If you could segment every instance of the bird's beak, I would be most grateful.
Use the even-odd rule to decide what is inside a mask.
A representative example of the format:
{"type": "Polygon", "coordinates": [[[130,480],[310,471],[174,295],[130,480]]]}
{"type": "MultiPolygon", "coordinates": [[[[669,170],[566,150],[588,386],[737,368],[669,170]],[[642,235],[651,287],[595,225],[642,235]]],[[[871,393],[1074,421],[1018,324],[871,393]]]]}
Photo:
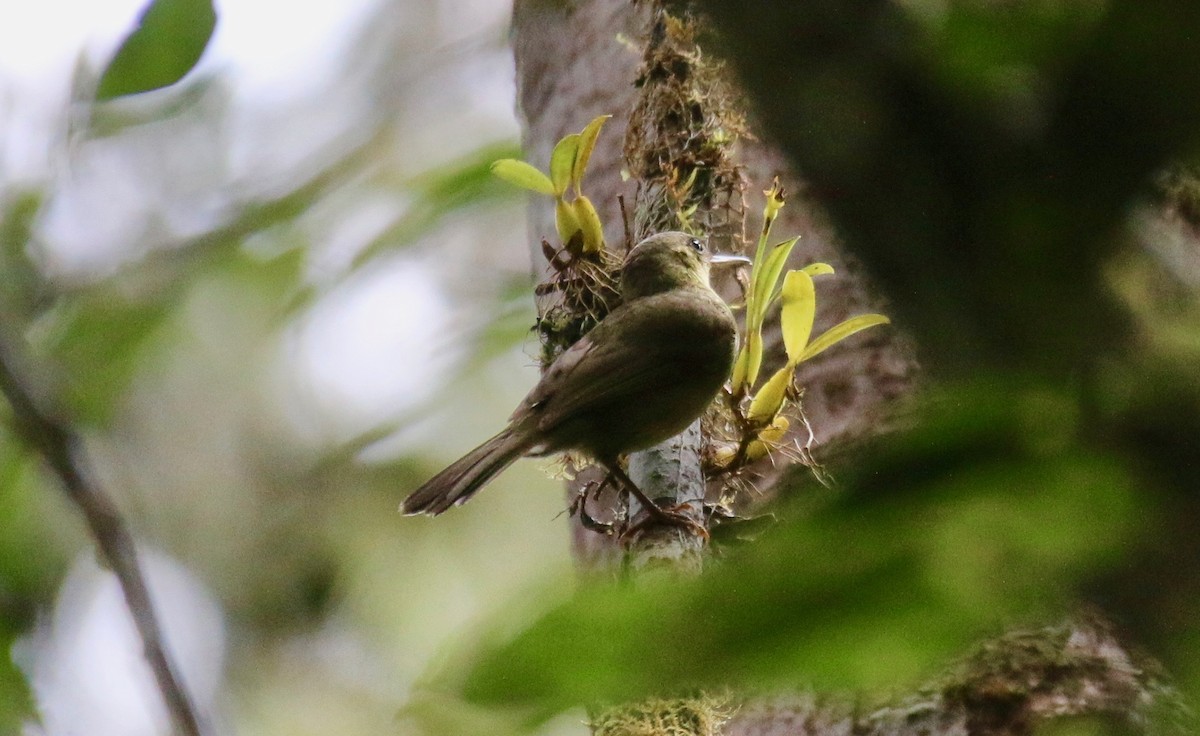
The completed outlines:
{"type": "Polygon", "coordinates": [[[740,255],[722,254],[713,254],[710,259],[710,263],[714,265],[725,264],[741,264],[748,265],[752,263],[751,259],[745,256],[740,255]]]}

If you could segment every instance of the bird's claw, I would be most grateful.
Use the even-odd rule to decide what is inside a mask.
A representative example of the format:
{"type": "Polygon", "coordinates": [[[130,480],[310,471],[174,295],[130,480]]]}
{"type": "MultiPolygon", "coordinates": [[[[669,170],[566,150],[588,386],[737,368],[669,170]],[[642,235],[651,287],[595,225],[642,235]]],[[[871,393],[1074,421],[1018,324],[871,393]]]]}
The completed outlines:
{"type": "Polygon", "coordinates": [[[656,526],[668,526],[680,528],[707,542],[709,538],[709,533],[706,527],[684,511],[692,509],[689,503],[684,503],[668,508],[663,508],[655,504],[644,507],[644,514],[641,519],[626,526],[621,532],[620,539],[627,543],[635,539],[649,528],[656,526]]]}
{"type": "Polygon", "coordinates": [[[607,479],[603,484],[592,480],[585,483],[573,500],[566,511],[570,516],[577,517],[581,526],[590,531],[607,536],[614,534],[617,524],[600,521],[587,512],[587,503],[590,498],[594,498],[607,483],[607,479]]]}

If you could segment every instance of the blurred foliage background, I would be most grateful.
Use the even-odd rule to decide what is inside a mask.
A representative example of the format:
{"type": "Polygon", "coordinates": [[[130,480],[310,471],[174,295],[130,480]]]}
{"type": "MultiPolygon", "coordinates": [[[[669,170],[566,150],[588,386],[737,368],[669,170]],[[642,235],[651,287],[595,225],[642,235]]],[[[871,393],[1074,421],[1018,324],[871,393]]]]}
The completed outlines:
{"type": "MultiPolygon", "coordinates": [[[[411,684],[463,626],[569,572],[567,528],[551,521],[563,506],[560,488],[529,462],[503,478],[487,503],[430,523],[395,513],[404,494],[506,415],[536,376],[531,281],[521,196],[487,173],[492,159],[517,154],[507,3],[364,2],[293,9],[288,3],[218,5],[217,34],[198,67],[172,87],[92,105],[100,74],[139,8],[115,8],[82,50],[68,50],[58,76],[21,77],[19,58],[0,82],[0,284],[5,339],[21,347],[23,373],[47,408],[84,434],[89,462],[146,546],[152,580],[187,679],[227,732],[264,733],[392,733],[411,684]]],[[[15,656],[0,658],[0,732],[39,717],[46,733],[164,734],[164,719],[113,590],[102,585],[82,523],[42,466],[6,429],[0,439],[0,649],[15,656]]],[[[6,7],[4,25],[20,26],[21,10],[6,7]]]]}
{"type": "MultiPolygon", "coordinates": [[[[1028,3],[813,3],[802,22],[744,13],[750,37],[769,50],[770,28],[803,30],[808,69],[756,67],[736,24],[725,22],[730,55],[737,60],[770,125],[808,143],[792,151],[852,246],[862,246],[943,378],[912,411],[916,429],[866,449],[835,492],[802,493],[756,543],[720,557],[703,579],[589,587],[574,595],[561,490],[532,462],[521,463],[480,500],[432,523],[394,513],[405,492],[490,432],[534,379],[531,283],[520,195],[486,174],[492,159],[517,155],[506,3],[370,3],[316,46],[290,82],[250,85],[245,70],[218,61],[223,28],[235,28],[238,9],[219,7],[216,45],[185,78],[160,90],[92,105],[92,97],[126,89],[100,73],[118,39],[42,88],[5,80],[0,167],[0,295],[5,339],[20,347],[22,374],[45,405],[85,436],[88,460],[146,546],[147,566],[186,679],[222,729],[251,733],[585,733],[580,705],[700,686],[889,693],[929,677],[981,639],[1013,626],[1055,623],[1084,605],[1101,607],[1170,669],[1189,696],[1200,692],[1197,590],[1197,303],[1196,72],[1162,8],[1139,17],[1128,3],[1028,3]],[[1163,83],[1149,86],[1106,47],[1146,60],[1163,83]],[[1128,113],[1094,123],[1109,136],[1093,136],[1077,115],[1107,108],[1128,113]],[[1177,174],[1152,178],[1173,157],[1177,174]],[[788,79],[808,86],[782,95],[788,79]]],[[[6,431],[0,439],[0,646],[0,729],[60,735],[86,722],[91,734],[161,734],[163,721],[114,590],[91,560],[91,541],[42,466],[6,431]]],[[[1104,722],[1070,732],[1107,734],[1104,722]]]]}

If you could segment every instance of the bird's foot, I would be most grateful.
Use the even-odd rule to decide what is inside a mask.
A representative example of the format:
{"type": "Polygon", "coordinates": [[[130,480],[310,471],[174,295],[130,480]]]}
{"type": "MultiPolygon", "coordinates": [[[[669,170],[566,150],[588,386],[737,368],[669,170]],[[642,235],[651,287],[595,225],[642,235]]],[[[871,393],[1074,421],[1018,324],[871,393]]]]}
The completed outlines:
{"type": "Polygon", "coordinates": [[[616,524],[612,523],[601,522],[590,515],[587,510],[587,501],[595,496],[607,483],[607,478],[604,484],[593,481],[588,481],[577,494],[568,509],[569,515],[578,517],[582,527],[590,531],[607,536],[611,535],[615,532],[616,524]]]}
{"type": "Polygon", "coordinates": [[[665,508],[661,507],[637,486],[616,461],[603,463],[609,471],[609,477],[605,482],[615,479],[632,497],[637,499],[643,512],[640,519],[633,521],[633,514],[627,513],[630,506],[626,505],[628,523],[621,532],[620,539],[624,544],[628,544],[649,528],[658,527],[674,527],[681,528],[695,536],[707,541],[709,536],[706,526],[685,511],[691,511],[693,507],[688,502],[665,508]]]}
{"type": "Polygon", "coordinates": [[[677,527],[707,542],[709,538],[709,533],[706,527],[686,512],[692,509],[691,504],[686,503],[666,508],[651,503],[642,505],[645,512],[639,520],[631,523],[622,530],[620,538],[623,542],[627,543],[632,541],[649,529],[659,526],[677,527]]]}

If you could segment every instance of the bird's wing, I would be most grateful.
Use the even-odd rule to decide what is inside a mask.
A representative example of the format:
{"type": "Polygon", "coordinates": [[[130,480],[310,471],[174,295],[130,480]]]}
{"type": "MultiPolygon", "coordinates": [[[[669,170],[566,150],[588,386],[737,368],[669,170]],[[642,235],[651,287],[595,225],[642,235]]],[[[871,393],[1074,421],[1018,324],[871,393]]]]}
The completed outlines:
{"type": "Polygon", "coordinates": [[[560,356],[551,366],[514,414],[514,420],[527,413],[536,414],[538,427],[547,431],[566,418],[581,416],[596,407],[671,387],[680,380],[678,361],[670,361],[660,345],[658,350],[630,349],[627,340],[613,339],[614,334],[627,332],[626,322],[619,310],[604,320],[560,356]]]}

